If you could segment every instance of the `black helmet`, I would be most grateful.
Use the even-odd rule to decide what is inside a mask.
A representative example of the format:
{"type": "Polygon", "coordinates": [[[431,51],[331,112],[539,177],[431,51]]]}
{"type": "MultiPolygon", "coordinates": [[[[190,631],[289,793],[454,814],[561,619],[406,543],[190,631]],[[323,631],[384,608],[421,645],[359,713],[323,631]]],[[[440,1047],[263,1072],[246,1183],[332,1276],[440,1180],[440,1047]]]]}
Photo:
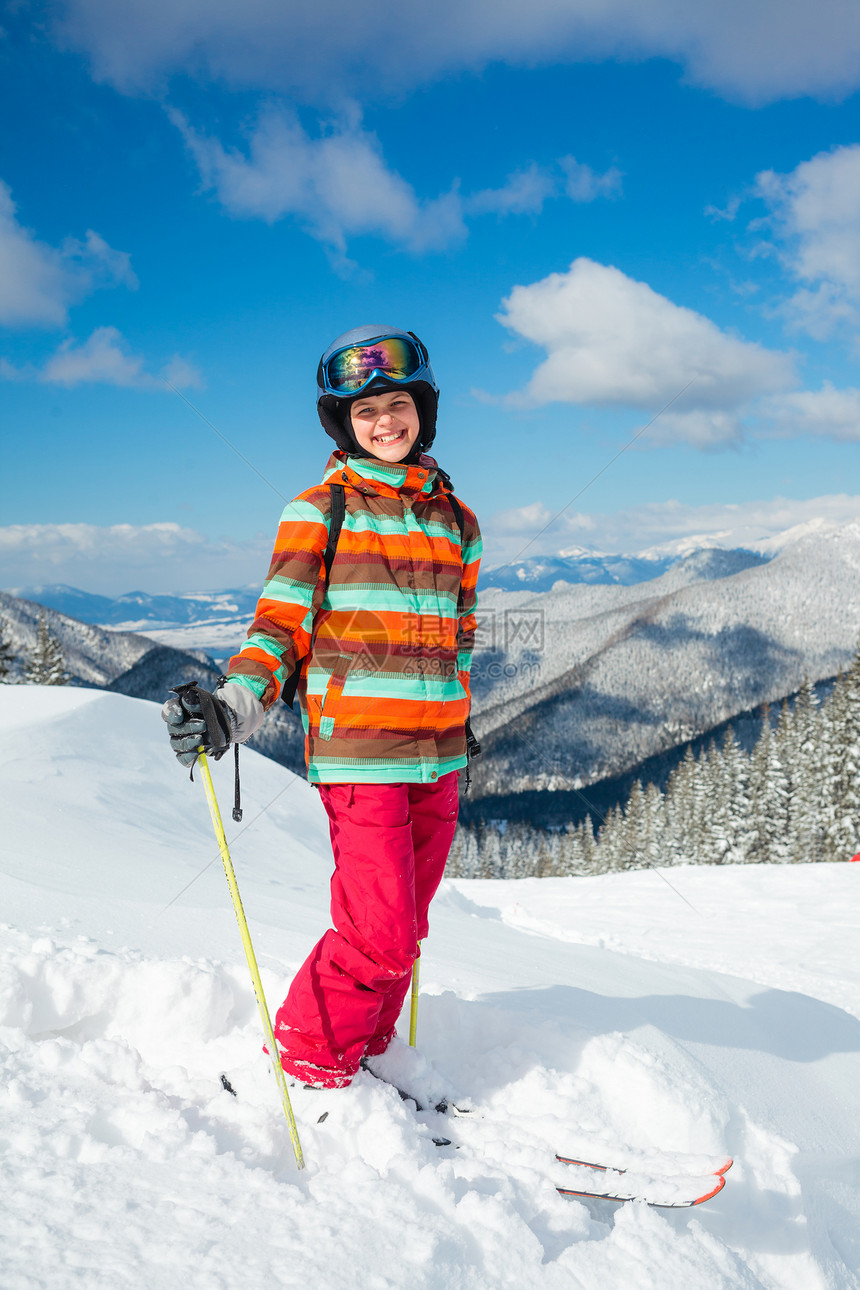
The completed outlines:
{"type": "Polygon", "coordinates": [[[342,450],[352,454],[363,453],[354,436],[349,413],[350,403],[363,394],[405,389],[413,396],[419,415],[420,431],[413,453],[427,451],[434,441],[439,393],[426,348],[414,333],[380,325],[366,325],[348,331],[334,340],[322,354],[317,373],[317,409],[322,426],[342,450]]]}

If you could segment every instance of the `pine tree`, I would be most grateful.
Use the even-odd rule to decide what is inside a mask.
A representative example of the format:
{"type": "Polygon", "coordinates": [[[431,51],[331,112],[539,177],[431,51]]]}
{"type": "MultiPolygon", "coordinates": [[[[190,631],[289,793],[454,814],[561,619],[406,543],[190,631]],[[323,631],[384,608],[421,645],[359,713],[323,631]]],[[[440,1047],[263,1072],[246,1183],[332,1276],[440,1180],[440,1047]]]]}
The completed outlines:
{"type": "Polygon", "coordinates": [[[827,704],[826,734],[828,779],[828,797],[826,821],[827,860],[847,860],[860,849],[860,649],[847,672],[841,678],[827,704]]]}
{"type": "Polygon", "coordinates": [[[824,735],[824,723],[818,704],[814,686],[806,677],[796,699],[790,726],[790,737],[788,741],[788,759],[792,790],[790,806],[790,860],[799,863],[823,860],[825,855],[825,828],[822,809],[822,742],[824,735]]]}
{"type": "Polygon", "coordinates": [[[715,831],[723,863],[743,863],[746,859],[752,836],[752,826],[749,793],[749,759],[745,757],[735,736],[733,728],[730,724],[726,730],[718,759],[715,810],[715,831]]]}
{"type": "Polygon", "coordinates": [[[70,678],[65,670],[64,652],[60,641],[49,631],[44,610],[39,616],[36,642],[29,653],[25,673],[25,681],[30,684],[53,685],[65,685],[70,678]]]}
{"type": "Polygon", "coordinates": [[[6,683],[16,656],[13,647],[12,642],[6,634],[5,622],[0,619],[0,683],[6,683]]]}
{"type": "Polygon", "coordinates": [[[666,790],[667,850],[673,863],[683,863],[691,858],[691,849],[695,818],[695,793],[694,782],[698,768],[691,748],[688,744],[682,761],[670,775],[666,790]]]}
{"type": "Polygon", "coordinates": [[[545,833],[541,833],[536,852],[534,874],[538,878],[553,876],[555,872],[550,841],[545,833]]]}
{"type": "Polygon", "coordinates": [[[645,813],[646,819],[645,860],[649,866],[671,865],[673,858],[667,843],[668,830],[666,821],[665,800],[664,796],[655,784],[649,782],[645,791],[645,813]]]}
{"type": "Polygon", "coordinates": [[[569,822],[561,839],[561,850],[559,864],[559,873],[564,876],[574,876],[586,872],[585,865],[585,855],[584,830],[582,825],[576,826],[569,822]]]}
{"type": "Polygon", "coordinates": [[[582,826],[583,870],[584,874],[594,874],[602,872],[601,859],[599,853],[599,845],[595,837],[593,825],[590,814],[587,814],[582,826]]]}
{"type": "Polygon", "coordinates": [[[624,868],[623,861],[626,843],[624,826],[625,822],[621,807],[616,805],[609,809],[600,828],[597,839],[597,864],[594,872],[602,873],[624,868]]]}

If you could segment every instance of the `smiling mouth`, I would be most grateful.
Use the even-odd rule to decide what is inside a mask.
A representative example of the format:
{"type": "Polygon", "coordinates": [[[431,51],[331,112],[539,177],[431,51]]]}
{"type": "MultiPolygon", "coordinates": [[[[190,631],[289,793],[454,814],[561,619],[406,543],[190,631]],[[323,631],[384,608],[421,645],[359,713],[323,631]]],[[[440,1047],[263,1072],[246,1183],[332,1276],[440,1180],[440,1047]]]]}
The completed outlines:
{"type": "Polygon", "coordinates": [[[399,441],[406,433],[405,429],[395,432],[390,432],[384,435],[374,436],[374,442],[383,446],[399,441]]]}

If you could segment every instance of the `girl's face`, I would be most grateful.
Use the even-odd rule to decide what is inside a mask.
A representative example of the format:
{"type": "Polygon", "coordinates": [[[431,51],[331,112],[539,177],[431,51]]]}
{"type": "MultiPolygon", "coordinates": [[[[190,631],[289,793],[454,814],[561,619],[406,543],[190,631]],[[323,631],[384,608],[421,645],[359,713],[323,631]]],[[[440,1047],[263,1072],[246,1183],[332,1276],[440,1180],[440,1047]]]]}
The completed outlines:
{"type": "Polygon", "coordinates": [[[360,447],[370,455],[390,463],[402,461],[410,452],[418,438],[420,430],[419,414],[411,394],[405,391],[390,391],[384,393],[360,397],[353,402],[350,411],[353,432],[360,447]]]}

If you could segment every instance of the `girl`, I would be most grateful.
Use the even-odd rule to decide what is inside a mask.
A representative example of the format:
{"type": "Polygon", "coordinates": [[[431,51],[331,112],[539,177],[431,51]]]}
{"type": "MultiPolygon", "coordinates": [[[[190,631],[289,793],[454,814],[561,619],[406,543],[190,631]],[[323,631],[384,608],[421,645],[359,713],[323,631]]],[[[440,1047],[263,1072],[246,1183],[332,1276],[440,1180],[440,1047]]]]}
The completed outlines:
{"type": "MultiPolygon", "coordinates": [[[[225,681],[213,697],[232,742],[247,740],[284,691],[298,694],[305,734],[308,780],[318,788],[328,816],[335,863],[331,887],[331,923],[297,975],[274,1021],[282,1066],[305,1084],[328,1088],[349,1085],[361,1062],[383,1053],[392,1041],[421,939],[428,935],[427,910],[442,877],[458,816],[458,774],[467,764],[466,726],[470,708],[469,677],[481,542],[476,517],[452,495],[450,480],[427,452],[435,437],[438,390],[426,350],[415,334],[384,326],[364,326],[341,335],[323,354],[317,373],[317,408],[323,427],[336,443],[321,483],[301,494],[283,512],[269,572],[246,643],[229,662],[225,681]],[[335,550],[327,549],[341,495],[344,510],[335,550]]],[[[202,739],[173,699],[164,706],[174,749],[186,765],[202,739]]]]}

